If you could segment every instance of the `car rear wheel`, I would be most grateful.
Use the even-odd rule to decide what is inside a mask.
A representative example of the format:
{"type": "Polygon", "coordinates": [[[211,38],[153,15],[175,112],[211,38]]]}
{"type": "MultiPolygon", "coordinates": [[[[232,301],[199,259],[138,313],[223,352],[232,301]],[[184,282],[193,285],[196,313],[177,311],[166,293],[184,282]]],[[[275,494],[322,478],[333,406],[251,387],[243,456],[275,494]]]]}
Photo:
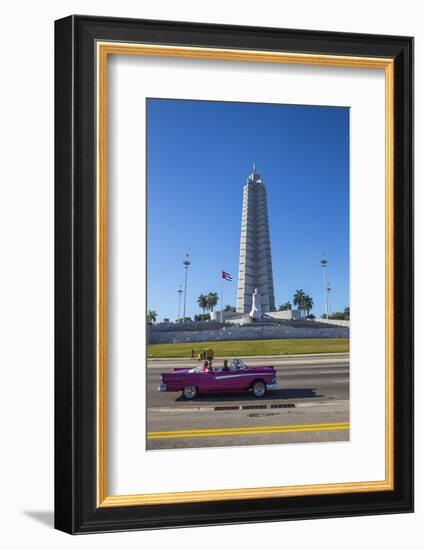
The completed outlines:
{"type": "Polygon", "coordinates": [[[197,394],[197,388],[194,386],[186,386],[183,391],[183,396],[187,399],[193,399],[197,394]]]}
{"type": "Polygon", "coordinates": [[[255,397],[260,398],[264,396],[266,392],[266,386],[264,382],[260,380],[256,381],[252,384],[252,390],[255,397]]]}

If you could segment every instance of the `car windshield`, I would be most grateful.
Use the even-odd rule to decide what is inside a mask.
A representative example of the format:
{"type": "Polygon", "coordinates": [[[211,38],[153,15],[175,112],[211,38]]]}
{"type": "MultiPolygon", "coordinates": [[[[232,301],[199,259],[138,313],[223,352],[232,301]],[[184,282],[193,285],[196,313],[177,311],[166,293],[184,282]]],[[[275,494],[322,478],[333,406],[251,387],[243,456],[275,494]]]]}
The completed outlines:
{"type": "Polygon", "coordinates": [[[201,372],[201,371],[203,367],[202,366],[198,366],[189,370],[190,373],[197,373],[201,372]]]}
{"type": "Polygon", "coordinates": [[[245,369],[246,367],[242,360],[238,359],[234,359],[236,360],[233,360],[231,366],[231,370],[238,370],[245,369]]]}

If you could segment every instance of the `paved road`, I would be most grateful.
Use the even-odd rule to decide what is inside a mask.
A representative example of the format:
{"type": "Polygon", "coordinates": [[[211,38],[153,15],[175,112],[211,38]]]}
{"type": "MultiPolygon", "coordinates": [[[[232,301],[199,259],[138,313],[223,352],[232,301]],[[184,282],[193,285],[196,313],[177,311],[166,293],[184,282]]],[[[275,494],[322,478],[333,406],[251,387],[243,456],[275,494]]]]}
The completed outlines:
{"type": "MultiPolygon", "coordinates": [[[[194,401],[186,401],[177,393],[157,392],[161,372],[170,372],[173,367],[192,366],[198,363],[193,361],[175,359],[149,360],[147,371],[148,434],[147,449],[262,444],[349,440],[349,359],[347,354],[333,355],[324,355],[261,357],[250,357],[244,361],[249,365],[275,365],[280,389],[269,391],[263,399],[256,399],[249,393],[237,393],[200,395],[194,401]]],[[[216,359],[214,364],[219,367],[223,360],[216,359]]]]}

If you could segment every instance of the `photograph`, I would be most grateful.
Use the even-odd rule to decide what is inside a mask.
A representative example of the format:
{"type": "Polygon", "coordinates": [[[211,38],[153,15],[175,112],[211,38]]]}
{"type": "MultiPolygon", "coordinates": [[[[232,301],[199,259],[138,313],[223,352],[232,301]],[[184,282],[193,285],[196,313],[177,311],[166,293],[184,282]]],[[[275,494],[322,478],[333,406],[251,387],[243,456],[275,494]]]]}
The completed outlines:
{"type": "Polygon", "coordinates": [[[146,241],[146,365],[146,408],[146,449],[150,451],[235,446],[272,445],[350,441],[350,385],[349,215],[350,107],[334,106],[233,102],[148,97],[146,101],[146,241]]]}
{"type": "MultiPolygon", "coordinates": [[[[306,10],[300,10],[298,19],[256,8],[249,17],[226,7],[221,18],[200,22],[179,9],[153,17],[133,11],[123,16],[66,14],[55,20],[54,67],[54,339],[54,410],[54,441],[54,529],[74,535],[105,532],[135,537],[135,531],[190,528],[181,539],[183,545],[198,527],[235,529],[242,524],[272,529],[282,520],[298,546],[297,525],[315,519],[310,546],[329,541],[332,517],[342,526],[334,540],[344,540],[346,521],[373,523],[367,516],[414,512],[414,441],[413,158],[414,27],[397,12],[392,27],[377,9],[364,21],[362,10],[348,20],[332,8],[305,23],[306,10]],[[328,532],[314,532],[324,517],[328,532]]],[[[31,378],[51,388],[52,377],[45,381],[29,360],[31,378]]],[[[19,208],[34,211],[34,200],[24,201],[19,193],[19,208]]],[[[10,295],[20,328],[22,315],[13,291],[10,295]]],[[[17,282],[27,276],[28,268],[11,270],[17,282]]],[[[39,472],[53,463],[43,460],[34,479],[47,486],[39,472]]],[[[383,531],[397,541],[392,518],[383,531]]],[[[9,257],[29,259],[22,245],[9,257]]],[[[29,70],[11,72],[29,78],[33,65],[17,64],[29,70]]],[[[29,189],[38,196],[41,188],[29,177],[29,189]]],[[[30,105],[53,105],[50,96],[30,105]]],[[[27,245],[32,233],[23,226],[22,237],[27,245]]],[[[37,129],[47,130],[43,110],[37,129]]],[[[39,267],[39,237],[33,249],[39,267]]],[[[38,512],[26,505],[31,522],[38,512]]],[[[23,345],[12,345],[14,360],[23,345]]],[[[26,384],[38,399],[37,384],[26,384]]],[[[47,417],[36,421],[52,430],[47,417]]],[[[11,182],[20,163],[12,162],[11,182]]],[[[32,294],[39,297],[39,280],[32,294]]]]}

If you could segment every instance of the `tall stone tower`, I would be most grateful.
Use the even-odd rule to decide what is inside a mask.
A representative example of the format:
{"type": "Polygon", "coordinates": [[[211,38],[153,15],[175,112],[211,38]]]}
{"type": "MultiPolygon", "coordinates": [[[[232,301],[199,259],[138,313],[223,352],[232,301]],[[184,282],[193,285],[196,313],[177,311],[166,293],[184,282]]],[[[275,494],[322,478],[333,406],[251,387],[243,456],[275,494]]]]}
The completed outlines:
{"type": "Polygon", "coordinates": [[[266,189],[261,177],[256,171],[255,165],[243,189],[243,204],[241,230],[237,301],[237,313],[249,313],[252,306],[252,295],[257,287],[260,296],[263,312],[273,311],[275,307],[273,279],[268,214],[267,198],[266,189]]]}

